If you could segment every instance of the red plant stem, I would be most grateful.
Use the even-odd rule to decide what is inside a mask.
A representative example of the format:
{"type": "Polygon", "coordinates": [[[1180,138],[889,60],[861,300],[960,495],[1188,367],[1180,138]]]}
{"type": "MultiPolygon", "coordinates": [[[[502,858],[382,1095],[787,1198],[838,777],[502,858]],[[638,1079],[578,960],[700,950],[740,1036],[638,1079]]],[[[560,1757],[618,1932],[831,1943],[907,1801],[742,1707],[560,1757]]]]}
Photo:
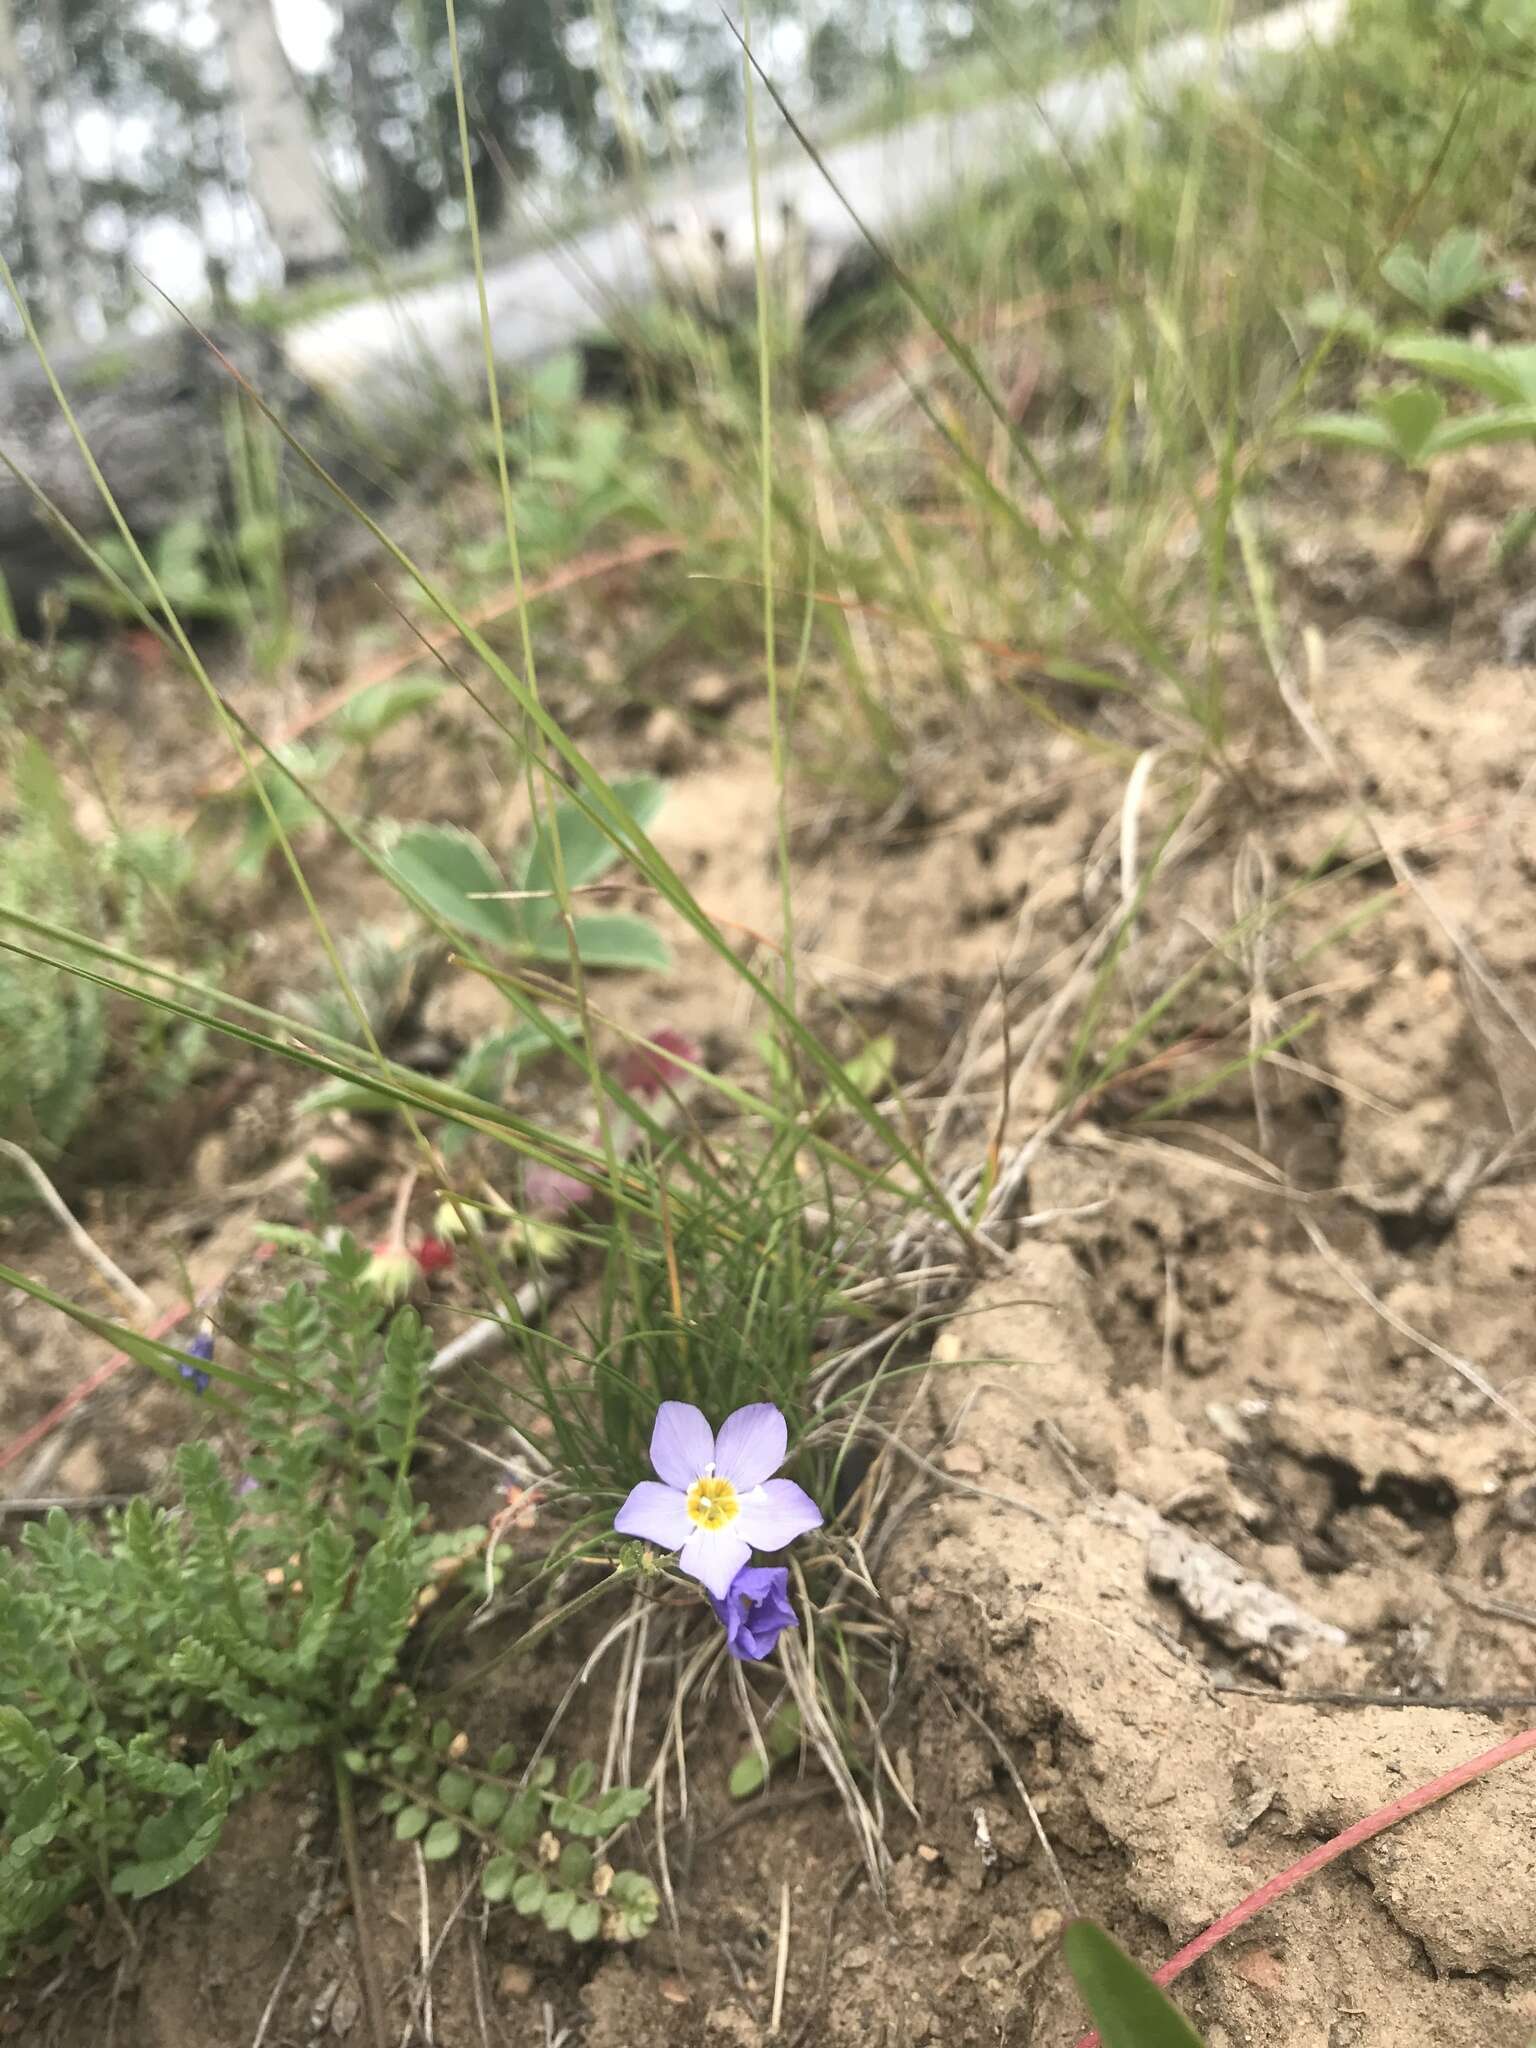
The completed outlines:
{"type": "MultiPolygon", "coordinates": [[[[40,1419],[0,1449],[0,1472],[48,1436],[71,1412],[130,1362],[130,1354],[119,1350],[111,1353],[100,1368],[50,1409],[40,1419]]],[[[138,1333],[158,1342],[192,1313],[215,1300],[244,1261],[237,1261],[219,1282],[204,1291],[197,1302],[182,1301],[160,1315],[148,1329],[138,1333]]],[[[340,1213],[345,1219],[370,1207],[375,1198],[370,1191],[345,1204],[340,1213]]],[[[266,1262],[279,1247],[270,1240],[257,1246],[252,1256],[256,1263],[266,1262]]]]}
{"type": "MultiPolygon", "coordinates": [[[[1369,1840],[1481,1776],[1536,1749],[1536,1727],[1515,1736],[1382,1807],[1312,1851],[1257,1889],[1176,1953],[1155,1972],[1152,1980],[1165,1988],[1230,1935],[1307,1878],[1369,1840]]],[[[1091,2031],[1076,2042],[1076,2048],[1100,2048],[1101,2035],[1091,2031]]]]}
{"type": "MultiPolygon", "coordinates": [[[[613,551],[582,555],[519,590],[511,584],[465,614],[465,624],[476,630],[501,618],[522,603],[530,603],[582,583],[684,548],[685,542],[676,535],[643,535],[613,551]]],[[[389,680],[420,660],[424,649],[430,653],[443,652],[461,636],[458,626],[421,632],[406,645],[383,656],[307,707],[303,714],[274,734],[269,744],[275,747],[287,746],[370,687],[389,680]]],[[[244,781],[246,769],[238,763],[211,778],[197,793],[200,801],[232,792],[244,781]]]]}
{"type": "MultiPolygon", "coordinates": [[[[33,1425],[0,1449],[0,1470],[5,1469],[46,1437],[80,1404],[130,1362],[128,1352],[116,1351],[86,1380],[78,1385],[33,1425]]],[[[163,1314],[142,1334],[157,1342],[193,1311],[194,1304],[183,1301],[163,1314]]]]}

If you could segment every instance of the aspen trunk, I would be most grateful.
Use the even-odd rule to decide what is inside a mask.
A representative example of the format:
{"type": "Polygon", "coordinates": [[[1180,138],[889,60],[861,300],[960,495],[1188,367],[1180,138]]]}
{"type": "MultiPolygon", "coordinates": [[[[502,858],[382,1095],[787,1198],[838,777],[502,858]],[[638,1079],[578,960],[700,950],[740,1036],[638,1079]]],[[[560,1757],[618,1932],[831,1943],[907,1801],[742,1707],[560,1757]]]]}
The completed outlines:
{"type": "Polygon", "coordinates": [[[240,113],[248,161],[250,190],[282,259],[286,282],[344,263],[348,251],[331,192],[317,161],[307,109],[278,34],[270,0],[215,0],[215,14],[221,25],[233,93],[240,113]]]}

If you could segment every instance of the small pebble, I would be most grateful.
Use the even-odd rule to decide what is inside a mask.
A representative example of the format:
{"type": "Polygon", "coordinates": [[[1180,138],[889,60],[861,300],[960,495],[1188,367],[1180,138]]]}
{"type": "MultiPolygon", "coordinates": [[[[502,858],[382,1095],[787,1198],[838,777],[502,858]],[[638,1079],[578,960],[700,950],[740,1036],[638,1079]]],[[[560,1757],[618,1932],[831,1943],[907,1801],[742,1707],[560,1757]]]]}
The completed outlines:
{"type": "Polygon", "coordinates": [[[966,1444],[955,1444],[943,1453],[940,1461],[945,1471],[952,1476],[971,1478],[981,1475],[985,1468],[985,1461],[981,1453],[973,1446],[966,1444]]]}
{"type": "Polygon", "coordinates": [[[676,772],[687,765],[695,752],[694,735],[686,720],[671,708],[661,708],[652,713],[645,725],[643,739],[655,771],[663,774],[676,772]]]}

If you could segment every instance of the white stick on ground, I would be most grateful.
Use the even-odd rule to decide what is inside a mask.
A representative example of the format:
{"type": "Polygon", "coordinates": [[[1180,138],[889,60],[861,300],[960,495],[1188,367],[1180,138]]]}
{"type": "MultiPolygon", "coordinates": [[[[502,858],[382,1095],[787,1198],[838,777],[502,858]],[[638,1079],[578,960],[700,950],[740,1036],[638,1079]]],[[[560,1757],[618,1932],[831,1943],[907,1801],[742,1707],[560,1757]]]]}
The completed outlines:
{"type": "Polygon", "coordinates": [[[146,1323],[155,1313],[155,1303],[92,1239],[65,1204],[40,1166],[22,1147],[8,1140],[0,1139],[0,1152],[21,1168],[50,1212],[65,1230],[71,1241],[113,1291],[131,1307],[136,1317],[146,1323]]]}

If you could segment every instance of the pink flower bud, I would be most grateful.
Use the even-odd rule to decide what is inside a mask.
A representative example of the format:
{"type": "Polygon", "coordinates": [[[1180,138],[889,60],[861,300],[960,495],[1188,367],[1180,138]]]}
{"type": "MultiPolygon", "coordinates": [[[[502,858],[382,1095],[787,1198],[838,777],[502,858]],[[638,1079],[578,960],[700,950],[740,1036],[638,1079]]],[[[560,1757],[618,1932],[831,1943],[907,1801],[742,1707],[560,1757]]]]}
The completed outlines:
{"type": "Polygon", "coordinates": [[[622,1058],[617,1069],[618,1082],[625,1092],[647,1103],[652,1103],[685,1076],[687,1065],[700,1065],[701,1049],[686,1035],[669,1027],[652,1033],[650,1044],[633,1046],[622,1058]]]}

